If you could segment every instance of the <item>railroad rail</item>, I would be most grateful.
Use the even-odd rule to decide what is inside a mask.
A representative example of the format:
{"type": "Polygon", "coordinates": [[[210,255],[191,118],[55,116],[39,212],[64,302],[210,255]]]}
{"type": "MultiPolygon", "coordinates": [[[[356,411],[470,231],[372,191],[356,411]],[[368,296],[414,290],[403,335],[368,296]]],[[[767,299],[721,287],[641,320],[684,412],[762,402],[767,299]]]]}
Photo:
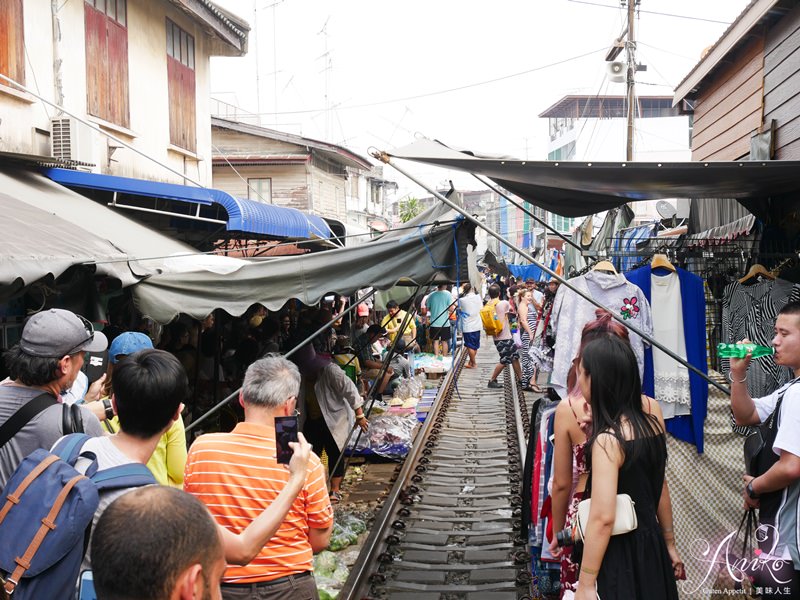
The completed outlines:
{"type": "Polygon", "coordinates": [[[530,423],[523,397],[509,368],[503,373],[503,390],[486,388],[488,366],[465,370],[462,352],[442,383],[435,402],[412,447],[338,598],[344,600],[379,599],[410,600],[519,600],[531,598],[530,558],[526,549],[527,539],[521,535],[522,473],[530,423]]]}

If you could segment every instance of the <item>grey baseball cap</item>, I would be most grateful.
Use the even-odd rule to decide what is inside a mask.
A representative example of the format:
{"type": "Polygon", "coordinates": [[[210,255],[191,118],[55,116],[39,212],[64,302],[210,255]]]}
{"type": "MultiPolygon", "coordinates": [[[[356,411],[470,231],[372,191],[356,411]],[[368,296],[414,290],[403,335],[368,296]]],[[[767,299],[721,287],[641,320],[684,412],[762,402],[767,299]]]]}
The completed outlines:
{"type": "Polygon", "coordinates": [[[61,309],[51,309],[37,313],[30,317],[24,326],[20,342],[20,347],[26,354],[39,357],[60,358],[66,355],[81,352],[102,352],[109,346],[106,336],[101,332],[95,332],[91,323],[84,318],[70,311],[61,309]]]}

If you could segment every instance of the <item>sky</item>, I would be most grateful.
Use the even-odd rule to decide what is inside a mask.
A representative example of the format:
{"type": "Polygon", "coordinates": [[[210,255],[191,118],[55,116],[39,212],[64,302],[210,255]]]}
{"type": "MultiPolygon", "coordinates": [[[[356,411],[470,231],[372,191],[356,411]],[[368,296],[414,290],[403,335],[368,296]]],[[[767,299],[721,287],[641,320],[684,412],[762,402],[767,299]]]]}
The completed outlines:
{"type": "MultiPolygon", "coordinates": [[[[604,57],[613,40],[622,33],[627,15],[619,0],[412,0],[401,2],[356,0],[216,0],[220,5],[250,22],[249,53],[243,58],[212,58],[211,95],[261,116],[261,125],[341,145],[365,157],[371,148],[386,150],[411,143],[419,136],[437,139],[453,147],[532,160],[547,159],[547,120],[537,116],[567,94],[625,94],[625,85],[607,81],[604,57]]],[[[641,0],[635,23],[638,62],[647,64],[647,71],[637,73],[637,95],[670,95],[696,64],[703,49],[713,44],[747,5],[749,0],[641,0]]],[[[431,167],[404,162],[403,167],[432,187],[453,176],[461,189],[480,189],[476,180],[431,167]]],[[[384,175],[400,182],[400,194],[418,195],[421,191],[387,166],[384,175]]]]}

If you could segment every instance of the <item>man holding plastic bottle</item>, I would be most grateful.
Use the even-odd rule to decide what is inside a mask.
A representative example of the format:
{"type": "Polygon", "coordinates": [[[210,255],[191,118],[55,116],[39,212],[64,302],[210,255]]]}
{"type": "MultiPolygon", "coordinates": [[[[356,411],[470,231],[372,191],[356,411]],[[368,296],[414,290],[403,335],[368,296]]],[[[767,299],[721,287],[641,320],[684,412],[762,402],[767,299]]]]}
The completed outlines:
{"type": "Polygon", "coordinates": [[[737,425],[775,424],[772,429],[762,430],[766,451],[760,454],[767,457],[770,466],[753,475],[744,475],[744,499],[747,506],[759,509],[759,520],[768,535],[768,544],[762,546],[759,558],[770,563],[760,569],[758,586],[763,586],[763,598],[784,597],[800,598],[800,523],[797,518],[800,511],[800,385],[794,385],[800,382],[800,302],[790,302],[780,311],[775,324],[775,334],[772,341],[775,364],[789,367],[794,371],[795,379],[768,396],[752,399],[747,388],[747,369],[753,357],[753,349],[749,349],[743,358],[730,358],[731,405],[737,425]],[[776,410],[775,419],[770,418],[776,410]]]}

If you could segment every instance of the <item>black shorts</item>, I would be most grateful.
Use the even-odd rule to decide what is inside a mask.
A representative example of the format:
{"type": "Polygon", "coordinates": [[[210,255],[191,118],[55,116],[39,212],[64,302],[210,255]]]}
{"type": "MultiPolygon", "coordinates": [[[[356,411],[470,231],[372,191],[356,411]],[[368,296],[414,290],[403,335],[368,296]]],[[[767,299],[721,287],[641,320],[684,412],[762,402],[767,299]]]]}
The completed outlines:
{"type": "Polygon", "coordinates": [[[514,361],[519,359],[518,349],[513,339],[499,340],[494,339],[494,343],[500,356],[499,362],[504,365],[511,365],[514,361]]]}
{"type": "Polygon", "coordinates": [[[434,341],[449,341],[451,336],[451,329],[449,325],[444,327],[431,327],[429,334],[430,339],[434,341]]]}

